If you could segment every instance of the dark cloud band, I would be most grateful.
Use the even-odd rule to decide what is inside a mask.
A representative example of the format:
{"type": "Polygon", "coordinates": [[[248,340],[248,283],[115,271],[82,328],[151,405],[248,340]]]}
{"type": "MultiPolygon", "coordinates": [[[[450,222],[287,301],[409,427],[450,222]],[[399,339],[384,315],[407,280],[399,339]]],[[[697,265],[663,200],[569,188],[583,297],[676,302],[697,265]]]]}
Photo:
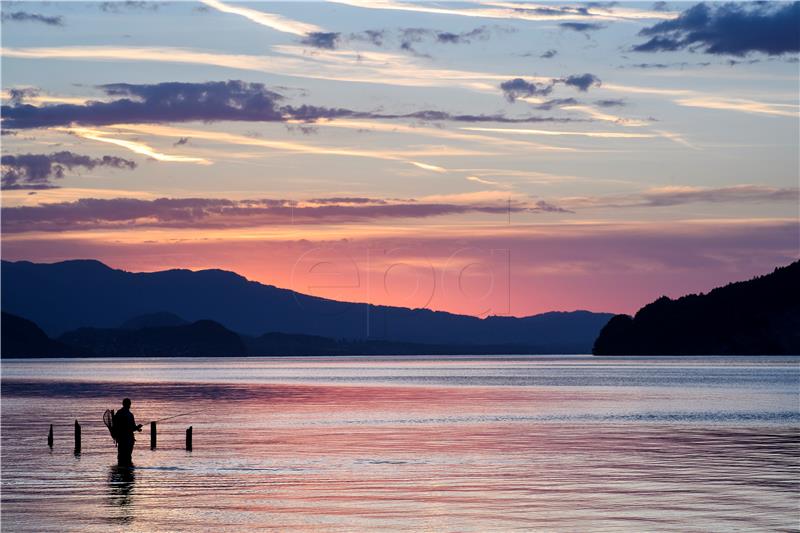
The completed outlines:
{"type": "Polygon", "coordinates": [[[1,18],[3,22],[7,21],[20,22],[36,22],[52,26],[64,26],[63,17],[59,16],[48,16],[40,14],[21,11],[15,11],[17,12],[3,13],[1,18]]]}
{"type": "MultiPolygon", "coordinates": [[[[591,87],[598,87],[602,83],[599,77],[590,73],[572,75],[562,78],[554,78],[546,82],[530,82],[520,78],[511,79],[500,84],[500,88],[506,98],[510,103],[520,98],[535,96],[547,96],[552,92],[556,84],[562,83],[562,84],[576,88],[582,92],[586,92],[591,87]]],[[[559,102],[558,100],[552,100],[550,106],[546,105],[540,106],[540,109],[550,109],[555,104],[559,102]]],[[[569,101],[569,99],[561,99],[566,103],[574,103],[569,101]]]]}
{"type": "Polygon", "coordinates": [[[633,51],[646,52],[671,51],[701,49],[704,53],[741,56],[755,51],[770,55],[778,55],[800,51],[800,2],[785,3],[777,2],[743,2],[739,3],[711,4],[700,3],[682,12],[678,18],[661,22],[640,31],[640,35],[651,38],[647,41],[633,47],[633,51]]]}
{"type": "Polygon", "coordinates": [[[563,29],[570,30],[577,32],[584,33],[592,31],[596,31],[607,28],[604,24],[596,23],[570,22],[563,22],[558,25],[563,29]]]}
{"type": "Polygon", "coordinates": [[[72,202],[51,203],[32,206],[17,206],[3,209],[3,230],[10,233],[34,231],[61,231],[123,227],[220,228],[251,227],[272,224],[329,224],[359,222],[389,218],[422,218],[470,213],[506,214],[512,212],[551,213],[568,211],[545,201],[533,203],[507,202],[469,204],[405,200],[389,201],[380,199],[344,198],[322,198],[301,203],[288,200],[274,199],[240,200],[196,198],[164,198],[148,200],[130,198],[100,199],[85,198],[72,202]]]}
{"type": "Polygon", "coordinates": [[[42,189],[55,187],[51,180],[63,178],[67,172],[82,168],[91,170],[97,167],[105,167],[121,169],[133,169],[137,166],[136,162],[113,156],[106,156],[95,158],[66,151],[49,154],[35,154],[3,155],[1,159],[2,175],[0,181],[3,189],[42,189]]]}
{"type": "Polygon", "coordinates": [[[21,94],[8,105],[2,106],[3,129],[20,129],[78,125],[95,126],[129,123],[166,123],[196,121],[212,122],[217,121],[279,122],[294,120],[309,122],[326,119],[346,118],[373,119],[405,119],[431,121],[522,123],[549,122],[567,122],[571,119],[532,116],[524,117],[509,117],[497,114],[485,115],[455,114],[431,110],[424,110],[402,114],[384,113],[307,105],[296,106],[282,105],[283,96],[266,88],[263,84],[233,80],[222,82],[188,83],[170,82],[155,84],[135,84],[119,83],[99,86],[107,95],[119,98],[109,101],[89,101],[84,104],[61,104],[34,106],[24,102],[25,94],[21,94]]]}

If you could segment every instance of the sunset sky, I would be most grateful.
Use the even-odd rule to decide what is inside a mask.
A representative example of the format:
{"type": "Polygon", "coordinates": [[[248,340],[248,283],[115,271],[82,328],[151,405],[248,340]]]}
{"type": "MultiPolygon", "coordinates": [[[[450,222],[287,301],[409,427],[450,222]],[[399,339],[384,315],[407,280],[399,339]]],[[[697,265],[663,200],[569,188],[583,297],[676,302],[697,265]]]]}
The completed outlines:
{"type": "Polygon", "coordinates": [[[800,4],[590,3],[575,4],[487,1],[422,3],[390,0],[311,2],[2,2],[2,259],[48,262],[90,257],[129,271],[222,268],[261,282],[338,299],[437,309],[477,315],[526,315],[553,310],[632,311],[661,295],[678,296],[768,272],[800,257],[798,209],[800,4]]]}

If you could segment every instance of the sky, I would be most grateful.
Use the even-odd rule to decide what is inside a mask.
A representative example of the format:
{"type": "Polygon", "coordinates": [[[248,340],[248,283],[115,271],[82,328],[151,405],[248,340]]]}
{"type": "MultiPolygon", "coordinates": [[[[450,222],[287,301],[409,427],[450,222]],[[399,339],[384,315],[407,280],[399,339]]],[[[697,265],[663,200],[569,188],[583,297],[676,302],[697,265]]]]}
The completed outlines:
{"type": "Polygon", "coordinates": [[[475,315],[528,315],[554,310],[586,310],[630,313],[662,295],[677,297],[769,272],[799,258],[800,3],[544,3],[496,1],[432,2],[349,0],[322,2],[2,2],[2,259],[44,262],[90,258],[130,271],[218,268],[235,271],[254,281],[341,300],[428,308],[475,315]]]}

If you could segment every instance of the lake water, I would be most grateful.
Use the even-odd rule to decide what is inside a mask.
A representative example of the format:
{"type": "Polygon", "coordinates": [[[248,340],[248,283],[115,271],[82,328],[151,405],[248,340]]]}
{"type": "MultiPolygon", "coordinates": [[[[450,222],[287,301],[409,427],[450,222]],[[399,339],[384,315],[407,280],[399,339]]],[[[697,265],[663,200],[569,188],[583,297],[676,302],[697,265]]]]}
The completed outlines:
{"type": "Polygon", "coordinates": [[[695,357],[687,358],[604,358],[568,357],[352,358],[48,360],[2,362],[2,531],[244,531],[248,529],[346,531],[402,530],[407,531],[800,531],[800,358],[695,357]],[[100,419],[105,408],[117,408],[124,395],[133,398],[133,411],[140,423],[189,411],[198,412],[159,423],[157,449],[150,450],[148,426],[138,439],[132,469],[117,469],[114,445],[100,419]],[[73,454],[73,420],[83,423],[83,453],[73,454]],[[194,450],[184,451],[184,431],[193,425],[194,450]],[[53,450],[46,445],[48,426],[55,424],[53,450]]]}

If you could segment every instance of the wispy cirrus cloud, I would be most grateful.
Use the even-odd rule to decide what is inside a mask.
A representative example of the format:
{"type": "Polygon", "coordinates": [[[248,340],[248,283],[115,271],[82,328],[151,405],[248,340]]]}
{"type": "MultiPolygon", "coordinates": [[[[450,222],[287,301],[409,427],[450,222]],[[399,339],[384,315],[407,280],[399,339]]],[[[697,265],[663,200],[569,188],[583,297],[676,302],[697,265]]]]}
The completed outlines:
{"type": "Polygon", "coordinates": [[[641,127],[649,125],[648,121],[637,119],[624,117],[605,112],[588,105],[579,104],[577,105],[567,105],[560,108],[564,110],[579,112],[588,116],[597,121],[608,122],[630,127],[641,127]]]}
{"type": "Polygon", "coordinates": [[[731,111],[735,111],[754,114],[763,114],[795,118],[800,117],[800,106],[793,104],[783,104],[760,102],[747,99],[735,98],[711,97],[697,96],[699,97],[679,98],[674,101],[681,106],[731,111]]]}
{"type": "Polygon", "coordinates": [[[308,54],[304,46],[290,45],[277,45],[272,47],[276,54],[268,55],[229,54],[171,47],[78,46],[21,48],[5,47],[0,52],[5,57],[36,59],[153,62],[177,64],[197,64],[224,68],[305,78],[407,87],[455,87],[482,92],[494,92],[495,84],[510,77],[506,75],[482,72],[428,67],[415,62],[405,55],[385,52],[318,49],[316,54],[308,54]]]}
{"type": "MultiPolygon", "coordinates": [[[[543,136],[570,136],[613,139],[648,139],[661,137],[692,149],[698,148],[689,142],[682,136],[676,133],[662,130],[657,130],[652,133],[632,133],[624,132],[548,130],[524,128],[503,128],[481,127],[462,127],[462,130],[520,135],[543,136]]],[[[587,110],[607,120],[620,124],[620,121],[629,120],[602,113],[586,106],[567,106],[563,109],[577,108],[587,110]]],[[[644,123],[634,123],[625,125],[644,126],[644,123]]]]}
{"type": "Polygon", "coordinates": [[[283,16],[254,9],[247,7],[235,6],[216,0],[200,0],[203,4],[224,13],[232,14],[244,17],[260,25],[282,32],[302,36],[313,33],[325,33],[324,29],[315,25],[294,20],[283,16]]]}
{"type": "Polygon", "coordinates": [[[538,21],[583,20],[594,18],[605,20],[671,19],[678,15],[668,11],[644,10],[611,6],[564,6],[518,2],[506,2],[500,1],[476,2],[465,8],[454,8],[421,3],[390,0],[329,0],[337,3],[367,9],[392,10],[480,18],[538,21]]]}
{"type": "Polygon", "coordinates": [[[338,119],[317,121],[315,125],[322,128],[341,128],[365,132],[379,132],[405,134],[449,140],[460,141],[488,145],[493,147],[520,148],[548,151],[578,151],[574,149],[549,145],[528,141],[512,140],[503,137],[466,133],[445,128],[438,121],[433,125],[427,125],[425,119],[421,123],[403,124],[396,121],[389,122],[374,120],[338,119]]]}
{"type": "Polygon", "coordinates": [[[104,167],[120,169],[133,169],[137,166],[135,162],[118,157],[108,155],[96,158],[67,151],[61,151],[48,154],[4,154],[0,160],[0,167],[2,174],[0,181],[3,189],[44,189],[58,187],[51,180],[63,178],[67,173],[81,169],[91,170],[97,167],[104,167]]]}
{"type": "Polygon", "coordinates": [[[747,113],[757,113],[796,118],[800,108],[795,102],[790,104],[766,102],[714,94],[705,93],[689,89],[648,87],[608,83],[603,85],[603,89],[627,94],[661,96],[670,97],[675,104],[687,107],[701,107],[747,113]]]}
{"type": "Polygon", "coordinates": [[[695,203],[719,203],[741,204],[752,203],[797,202],[800,198],[800,190],[796,187],[777,187],[762,185],[746,184],[722,187],[672,186],[652,188],[638,193],[619,195],[588,197],[566,197],[559,200],[561,204],[573,209],[592,208],[630,208],[667,207],[695,203]]]}
{"type": "Polygon", "coordinates": [[[762,185],[754,185],[748,184],[724,187],[669,186],[651,189],[643,194],[642,198],[645,205],[657,207],[670,206],[696,202],[719,203],[776,202],[798,202],[798,187],[774,187],[762,185]]]}
{"type": "Polygon", "coordinates": [[[410,164],[418,168],[435,172],[440,173],[446,173],[447,169],[439,166],[425,163],[416,161],[409,161],[410,164]]]}
{"type": "MultiPolygon", "coordinates": [[[[114,131],[89,132],[100,142],[109,142],[138,152],[141,148],[141,143],[120,139],[121,133],[129,132],[156,137],[163,137],[175,139],[189,138],[249,147],[265,148],[279,152],[310,155],[352,157],[382,160],[414,165],[418,168],[432,171],[433,168],[442,168],[435,165],[418,162],[415,158],[426,157],[439,157],[473,155],[490,155],[490,153],[474,150],[437,146],[427,147],[418,147],[404,150],[372,149],[362,147],[330,146],[249,136],[217,131],[206,129],[175,127],[157,124],[119,124],[114,126],[114,131]],[[431,169],[421,165],[429,165],[431,169]]],[[[66,128],[62,130],[86,137],[87,133],[79,128],[66,128]]],[[[201,161],[183,161],[203,164],[211,164],[203,158],[201,161]]]]}
{"type": "Polygon", "coordinates": [[[478,176],[472,175],[468,175],[470,176],[466,176],[466,180],[478,183],[482,185],[497,186],[504,186],[504,184],[494,180],[492,180],[478,176]]]}
{"type": "Polygon", "coordinates": [[[652,138],[660,136],[656,134],[644,133],[610,132],[606,131],[565,131],[533,129],[498,128],[484,127],[462,127],[461,130],[522,135],[545,136],[572,136],[619,139],[631,139],[652,138]]]}
{"type": "Polygon", "coordinates": [[[161,162],[180,163],[190,163],[204,165],[209,165],[213,163],[209,160],[204,158],[170,154],[157,151],[147,144],[139,141],[118,138],[114,136],[113,132],[102,131],[94,129],[74,127],[70,128],[58,127],[57,130],[74,135],[78,137],[99,142],[106,143],[121,147],[137,154],[145,156],[161,162]]]}

